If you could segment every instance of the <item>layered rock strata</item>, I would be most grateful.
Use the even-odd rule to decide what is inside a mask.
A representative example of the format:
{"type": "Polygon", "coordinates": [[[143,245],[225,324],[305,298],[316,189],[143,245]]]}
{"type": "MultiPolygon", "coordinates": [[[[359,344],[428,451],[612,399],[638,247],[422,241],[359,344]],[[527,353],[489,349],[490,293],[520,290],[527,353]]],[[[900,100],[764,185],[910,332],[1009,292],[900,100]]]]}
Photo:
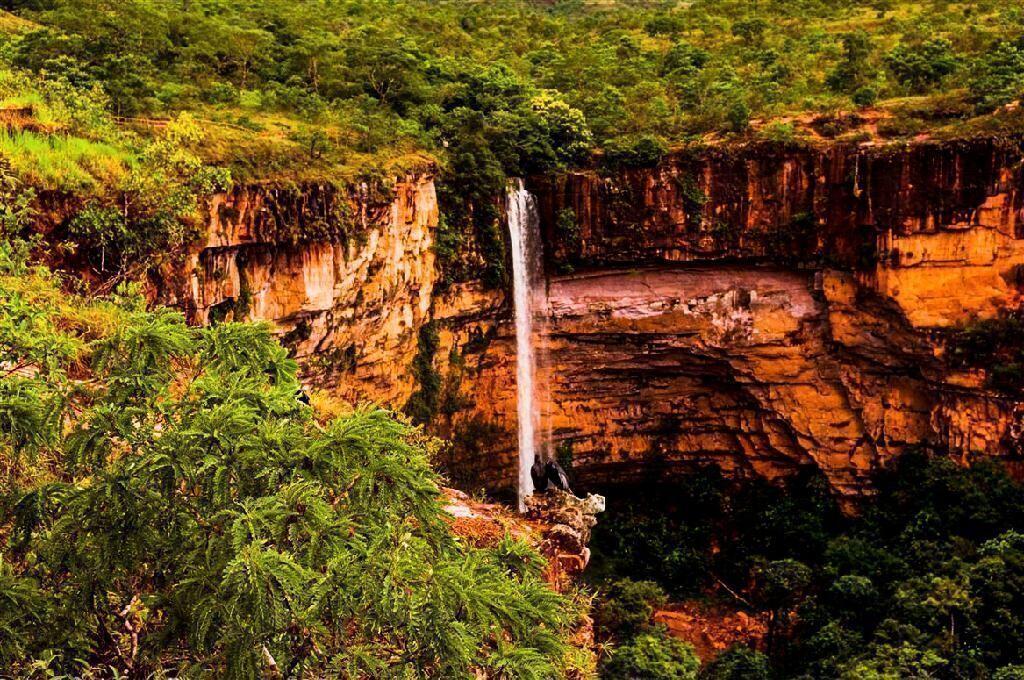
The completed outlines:
{"type": "MultiPolygon", "coordinates": [[[[1021,406],[1015,399],[986,388],[984,371],[954,370],[942,356],[944,331],[1019,306],[1024,258],[1021,151],[1013,141],[980,140],[888,146],[831,144],[808,147],[756,145],[675,153],[657,167],[571,173],[527,182],[539,199],[551,314],[539,327],[541,402],[548,452],[571,464],[576,478],[591,486],[667,478],[711,462],[733,474],[779,477],[811,464],[823,470],[839,493],[855,497],[874,468],[911,446],[947,448],[965,461],[982,454],[1017,462],[1021,406]]],[[[351,401],[371,400],[400,407],[420,385],[412,365],[433,366],[437,409],[430,428],[455,442],[439,459],[458,485],[510,491],[516,477],[515,352],[509,304],[503,293],[470,281],[437,292],[432,244],[438,217],[434,188],[429,176],[406,177],[387,195],[317,186],[283,190],[244,186],[211,202],[206,235],[167,296],[200,323],[216,318],[268,319],[297,354],[307,379],[351,401]],[[437,340],[425,355],[419,332],[430,321],[437,340]]]]}
{"type": "MultiPolygon", "coordinates": [[[[943,330],[1017,309],[1020,303],[1024,240],[1021,231],[1021,153],[1015,143],[980,141],[881,148],[843,145],[784,149],[760,146],[674,155],[657,168],[575,173],[531,182],[539,198],[549,273],[550,317],[540,343],[542,396],[550,453],[571,461],[578,480],[596,486],[667,478],[710,462],[735,475],[784,476],[807,464],[821,468],[842,495],[857,496],[875,468],[912,445],[948,449],[957,457],[996,456],[1017,465],[1021,403],[985,387],[984,372],[955,370],[943,358],[943,330]]],[[[465,400],[471,406],[443,429],[457,440],[449,465],[489,488],[505,486],[514,469],[514,352],[508,325],[480,314],[498,303],[463,294],[441,308],[448,346],[462,347],[463,384],[477,386],[465,400]]]]}
{"type": "Polygon", "coordinates": [[[179,284],[165,289],[176,294],[169,301],[183,306],[194,323],[207,323],[215,319],[269,320],[300,362],[307,381],[329,388],[345,399],[401,405],[416,387],[409,368],[416,353],[418,329],[428,320],[435,277],[433,238],[438,219],[436,192],[430,175],[408,176],[387,191],[371,191],[365,184],[347,193],[328,185],[307,185],[288,190],[244,185],[209,202],[206,233],[177,275],[179,284]]]}

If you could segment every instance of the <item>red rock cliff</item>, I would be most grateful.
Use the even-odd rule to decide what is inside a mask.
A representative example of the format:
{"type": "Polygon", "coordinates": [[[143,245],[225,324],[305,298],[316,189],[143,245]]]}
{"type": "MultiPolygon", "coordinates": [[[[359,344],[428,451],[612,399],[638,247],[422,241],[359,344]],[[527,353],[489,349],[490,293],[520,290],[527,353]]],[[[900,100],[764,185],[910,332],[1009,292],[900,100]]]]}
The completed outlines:
{"type": "Polygon", "coordinates": [[[387,190],[372,190],[364,184],[346,193],[330,185],[309,185],[286,189],[244,185],[209,201],[206,234],[189,254],[184,266],[175,265],[163,292],[165,301],[184,307],[194,322],[205,323],[215,318],[269,320],[301,363],[305,380],[333,390],[349,401],[373,401],[402,405],[415,386],[409,369],[416,351],[417,332],[429,317],[435,272],[432,244],[438,216],[435,188],[430,175],[408,176],[387,190]]]}
{"type": "MultiPolygon", "coordinates": [[[[736,475],[777,477],[811,464],[824,471],[840,494],[856,496],[872,470],[911,445],[947,448],[964,459],[979,455],[1018,459],[1019,402],[984,388],[984,375],[952,369],[942,357],[941,329],[1018,307],[1023,256],[1021,153],[1015,143],[986,141],[889,147],[830,145],[811,148],[747,147],[674,154],[657,168],[575,173],[529,182],[539,199],[547,265],[549,313],[538,339],[547,442],[573,465],[577,480],[597,486],[671,477],[711,462],[736,475]]],[[[430,177],[407,177],[388,193],[309,186],[292,190],[242,187],[210,203],[207,234],[164,297],[187,308],[196,321],[229,316],[271,320],[303,364],[307,378],[352,401],[373,400],[400,407],[417,387],[412,368],[419,330],[430,320],[438,329],[438,348],[430,357],[442,387],[433,428],[455,442],[440,459],[458,485],[510,490],[515,478],[515,350],[504,294],[470,282],[438,292],[432,247],[438,209],[430,177]]]]}
{"type": "MultiPolygon", "coordinates": [[[[539,341],[548,437],[582,481],[599,485],[668,478],[703,463],[715,463],[737,475],[783,476],[807,464],[821,468],[842,495],[860,494],[869,472],[909,446],[947,448],[965,460],[978,454],[1016,460],[1019,402],[983,388],[983,376],[949,368],[935,330],[1018,307],[1024,248],[1021,230],[1021,153],[1014,143],[980,141],[885,148],[834,145],[811,149],[747,148],[675,155],[656,168],[626,170],[603,175],[589,172],[532,181],[540,202],[549,273],[550,317],[539,341]]],[[[501,301],[463,289],[434,305],[445,345],[457,348],[466,410],[451,417],[445,431],[457,440],[448,464],[474,482],[497,488],[511,484],[515,464],[514,337],[508,323],[490,313],[501,301]]]]}

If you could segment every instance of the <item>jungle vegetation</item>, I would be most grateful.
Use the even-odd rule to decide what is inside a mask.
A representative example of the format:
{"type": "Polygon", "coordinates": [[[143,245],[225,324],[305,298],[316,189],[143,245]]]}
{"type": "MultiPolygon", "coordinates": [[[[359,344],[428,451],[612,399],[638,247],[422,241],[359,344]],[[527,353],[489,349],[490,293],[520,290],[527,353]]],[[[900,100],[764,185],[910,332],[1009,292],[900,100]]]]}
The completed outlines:
{"type": "MultiPolygon", "coordinates": [[[[0,674],[41,677],[254,676],[274,668],[283,677],[560,677],[583,671],[569,639],[577,618],[574,604],[542,584],[537,553],[512,539],[486,550],[465,545],[445,524],[427,437],[384,411],[317,409],[297,400],[296,366],[265,326],[233,322],[191,329],[175,311],[147,308],[133,279],[195,237],[202,199],[237,182],[388,181],[427,166],[437,172],[444,216],[436,247],[447,279],[476,275],[497,286],[505,276],[494,198],[510,176],[584,166],[602,169],[655,164],[672,146],[723,141],[799,142],[805,120],[842,111],[885,115],[878,133],[887,138],[1020,131],[1021,116],[1012,105],[1024,91],[1024,10],[1017,1],[781,0],[0,0],[0,674]],[[85,263],[94,277],[87,284],[41,265],[69,257],[85,263]],[[36,234],[42,211],[58,203],[66,210],[56,240],[36,234]]],[[[608,677],[1021,677],[1024,548],[1021,491],[991,465],[962,470],[913,456],[880,477],[877,505],[858,519],[842,519],[818,480],[802,480],[783,490],[754,484],[735,494],[709,472],[682,493],[687,512],[652,517],[634,505],[612,514],[596,538],[608,579],[597,607],[598,635],[611,644],[601,666],[608,677]],[[733,649],[701,669],[691,649],[650,625],[650,611],[665,598],[704,596],[715,580],[727,583],[774,622],[765,650],[733,649]]],[[[965,330],[959,344],[970,356],[994,357],[1019,373],[1018,352],[989,343],[1013,325],[965,330]]],[[[445,409],[444,386],[421,359],[417,418],[445,409]]],[[[431,353],[429,329],[421,339],[421,357],[431,353]]]]}
{"type": "Polygon", "coordinates": [[[0,8],[0,63],[0,153],[27,182],[74,193],[101,194],[81,229],[90,236],[125,229],[107,210],[122,193],[147,190],[131,183],[153,137],[164,138],[168,121],[187,115],[205,134],[177,138],[181,148],[240,181],[349,181],[361,177],[391,178],[406,171],[437,165],[446,227],[438,249],[448,280],[462,279],[477,260],[454,255],[473,249],[484,264],[483,279],[498,285],[505,275],[491,197],[503,190],[507,177],[596,162],[611,166],[655,163],[670,147],[693,142],[751,137],[786,143],[800,139],[807,117],[874,108],[886,112],[877,134],[902,139],[922,134],[975,134],[1021,129],[1018,112],[1004,108],[1024,92],[1024,10],[1014,1],[797,0],[487,0],[261,0],[3,0],[0,8]]]}
{"type": "Polygon", "coordinates": [[[908,452],[875,476],[876,493],[856,517],[843,516],[821,475],[801,475],[780,488],[761,481],[729,483],[714,469],[705,469],[659,494],[656,488],[609,498],[609,510],[595,530],[592,580],[600,593],[594,616],[599,638],[618,645],[604,665],[604,678],[632,678],[619,667],[648,663],[650,678],[757,679],[1024,678],[1024,487],[1010,478],[998,462],[982,462],[965,469],[944,457],[908,452]],[[651,659],[685,665],[692,651],[676,648],[652,619],[653,612],[670,601],[710,600],[766,618],[767,630],[757,649],[735,646],[699,670],[662,674],[651,659]]]}
{"type": "Polygon", "coordinates": [[[435,442],[383,410],[309,406],[300,399],[296,367],[266,324],[228,323],[193,329],[176,310],[148,309],[137,289],[128,283],[104,297],[69,294],[75,284],[26,259],[32,245],[10,234],[32,213],[24,193],[14,195],[8,179],[0,206],[0,504],[0,676],[41,678],[176,677],[331,677],[552,678],[585,669],[586,656],[567,644],[578,615],[573,601],[557,594],[539,577],[543,562],[533,549],[508,537],[493,548],[473,548],[451,532],[428,457],[435,442]]]}

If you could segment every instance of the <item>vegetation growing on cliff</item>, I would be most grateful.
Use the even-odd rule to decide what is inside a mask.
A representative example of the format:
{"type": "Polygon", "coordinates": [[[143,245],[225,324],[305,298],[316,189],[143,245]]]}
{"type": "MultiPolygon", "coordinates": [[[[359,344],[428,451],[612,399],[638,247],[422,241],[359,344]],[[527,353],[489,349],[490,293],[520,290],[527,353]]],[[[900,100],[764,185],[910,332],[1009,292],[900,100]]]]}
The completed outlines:
{"type": "Polygon", "coordinates": [[[997,463],[985,462],[965,470],[944,459],[908,453],[876,477],[878,493],[857,518],[842,518],[818,478],[799,479],[782,490],[757,481],[734,488],[708,470],[660,497],[649,491],[631,503],[611,498],[608,514],[595,530],[595,580],[622,575],[658,583],[607,582],[595,618],[599,635],[627,641],[638,630],[652,631],[651,611],[664,603],[663,589],[674,599],[714,596],[740,609],[768,616],[768,632],[760,646],[771,662],[771,676],[752,653],[740,649],[702,670],[702,678],[778,677],[843,678],[963,678],[1012,677],[1024,660],[1024,487],[1009,479],[997,463]]]}
{"type": "Polygon", "coordinates": [[[1024,319],[1019,312],[1009,312],[990,319],[973,321],[951,331],[947,336],[946,356],[954,367],[980,369],[985,371],[986,386],[1011,395],[1019,395],[1024,389],[1024,319]]]}
{"type": "Polygon", "coordinates": [[[5,209],[0,215],[5,232],[0,251],[0,636],[0,662],[4,675],[42,677],[205,676],[228,677],[473,677],[478,670],[492,677],[555,678],[565,673],[566,640],[574,609],[539,579],[540,560],[532,550],[509,539],[492,549],[469,548],[453,535],[443,517],[438,489],[419,434],[381,410],[358,410],[337,418],[321,417],[297,398],[296,366],[264,325],[228,323],[189,329],[178,312],[144,309],[144,301],[129,288],[93,301],[66,294],[55,275],[25,263],[26,248],[5,230],[25,217],[5,209]]]}
{"type": "MultiPolygon", "coordinates": [[[[482,263],[484,280],[501,283],[505,257],[494,202],[509,177],[586,163],[596,149],[608,165],[643,165],[656,162],[668,147],[704,135],[742,135],[757,120],[762,138],[792,142],[792,116],[878,105],[894,116],[878,122],[879,133],[906,135],[942,128],[987,129],[971,117],[991,114],[1024,92],[1024,12],[1013,3],[876,0],[868,2],[719,1],[675,2],[493,0],[489,2],[323,0],[190,3],[168,3],[157,0],[10,0],[0,23],[0,151],[29,182],[80,192],[118,184],[132,174],[146,137],[160,137],[167,122],[186,112],[202,124],[205,139],[182,144],[210,165],[229,168],[238,180],[292,181],[390,176],[437,161],[445,178],[441,195],[451,239],[473,252],[471,269],[482,263]]],[[[117,230],[93,211],[84,218],[94,231],[117,230]]],[[[458,279],[458,258],[443,258],[458,279]]]]}

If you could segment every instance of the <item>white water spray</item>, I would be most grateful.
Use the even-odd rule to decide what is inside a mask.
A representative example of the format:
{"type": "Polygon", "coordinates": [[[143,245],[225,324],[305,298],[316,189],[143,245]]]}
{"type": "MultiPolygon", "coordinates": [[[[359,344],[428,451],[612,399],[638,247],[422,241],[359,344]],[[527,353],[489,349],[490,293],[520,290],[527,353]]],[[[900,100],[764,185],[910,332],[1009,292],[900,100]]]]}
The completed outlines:
{"type": "Polygon", "coordinates": [[[535,404],[535,382],[536,366],[533,340],[534,290],[540,272],[539,231],[539,218],[535,198],[526,189],[521,179],[511,181],[508,191],[508,220],[512,253],[513,277],[513,289],[517,354],[518,469],[518,508],[525,511],[525,498],[533,493],[531,470],[536,454],[537,410],[535,404]]]}

